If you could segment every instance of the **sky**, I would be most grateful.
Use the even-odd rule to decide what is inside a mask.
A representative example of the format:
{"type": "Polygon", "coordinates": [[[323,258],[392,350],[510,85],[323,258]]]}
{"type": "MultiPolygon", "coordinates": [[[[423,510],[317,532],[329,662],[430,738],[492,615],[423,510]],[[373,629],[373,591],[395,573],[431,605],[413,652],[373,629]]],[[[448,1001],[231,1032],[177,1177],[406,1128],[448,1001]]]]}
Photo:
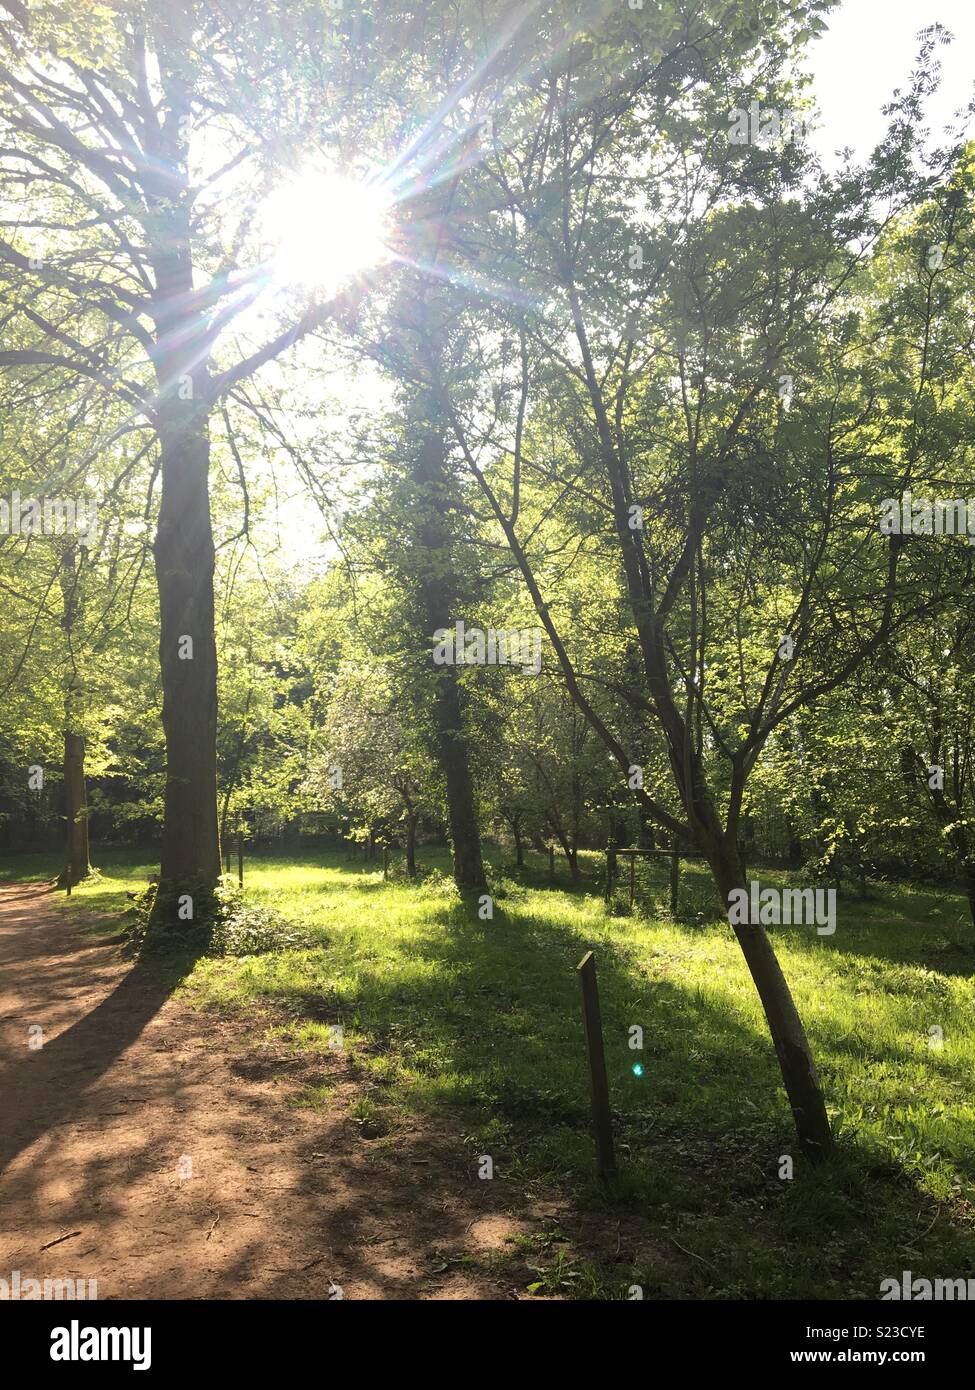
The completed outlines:
{"type": "Polygon", "coordinates": [[[942,88],[929,105],[933,137],[950,118],[954,108],[965,105],[971,97],[975,74],[975,0],[852,0],[845,0],[828,18],[829,30],[810,47],[810,64],[822,126],[812,139],[826,162],[832,164],[832,151],[850,145],[857,156],[866,157],[884,133],[885,121],[880,111],[896,86],[905,86],[919,46],[918,30],[939,21],[953,33],[956,42],[938,50],[943,69],[942,88]]]}

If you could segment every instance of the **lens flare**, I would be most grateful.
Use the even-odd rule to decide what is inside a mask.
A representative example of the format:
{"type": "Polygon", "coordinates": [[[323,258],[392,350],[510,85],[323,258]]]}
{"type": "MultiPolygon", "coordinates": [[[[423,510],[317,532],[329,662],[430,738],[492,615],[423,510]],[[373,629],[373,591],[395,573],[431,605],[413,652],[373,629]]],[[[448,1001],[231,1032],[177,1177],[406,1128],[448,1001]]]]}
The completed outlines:
{"type": "Polygon", "coordinates": [[[388,243],[392,199],[380,184],[356,179],[340,172],[317,170],[302,171],[283,184],[265,201],[258,219],[259,235],[268,249],[267,268],[272,284],[306,286],[332,296],[358,275],[387,261],[391,254],[388,243]]]}

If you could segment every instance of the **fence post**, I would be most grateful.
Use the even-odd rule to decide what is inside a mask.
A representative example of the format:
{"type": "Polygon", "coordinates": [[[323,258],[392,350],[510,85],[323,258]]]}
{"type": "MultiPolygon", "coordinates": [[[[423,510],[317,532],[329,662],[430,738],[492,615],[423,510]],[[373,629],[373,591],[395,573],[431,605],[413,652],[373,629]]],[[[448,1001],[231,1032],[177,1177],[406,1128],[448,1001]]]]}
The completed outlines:
{"type": "Polygon", "coordinates": [[[678,910],[679,872],[678,838],[675,834],[673,838],[673,853],[671,858],[670,879],[670,908],[671,916],[676,918],[678,910]]]}
{"type": "Polygon", "coordinates": [[[244,850],[243,846],[244,842],[243,832],[242,828],[238,827],[237,834],[238,883],[239,887],[243,887],[244,879],[244,850]]]}
{"type": "Polygon", "coordinates": [[[597,1158],[597,1172],[601,1178],[615,1176],[616,1167],[609,1102],[609,1096],[594,952],[588,951],[577,966],[582,998],[582,1009],[590,1084],[591,1105],[597,1158]]]}

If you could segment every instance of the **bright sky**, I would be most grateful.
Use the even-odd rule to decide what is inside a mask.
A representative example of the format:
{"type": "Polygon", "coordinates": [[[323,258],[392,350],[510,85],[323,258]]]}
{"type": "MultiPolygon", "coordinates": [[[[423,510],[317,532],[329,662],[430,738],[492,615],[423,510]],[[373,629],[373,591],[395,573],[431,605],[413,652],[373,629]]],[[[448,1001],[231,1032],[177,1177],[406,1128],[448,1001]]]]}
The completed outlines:
{"type": "Polygon", "coordinates": [[[931,133],[936,140],[955,109],[966,105],[971,97],[975,74],[975,0],[846,0],[828,17],[829,29],[810,49],[811,68],[822,127],[812,138],[828,164],[834,150],[850,145],[859,157],[867,156],[884,132],[886,123],[880,111],[895,87],[905,87],[919,46],[918,31],[938,21],[951,31],[955,40],[950,47],[937,49],[943,69],[941,90],[929,104],[931,133]]]}

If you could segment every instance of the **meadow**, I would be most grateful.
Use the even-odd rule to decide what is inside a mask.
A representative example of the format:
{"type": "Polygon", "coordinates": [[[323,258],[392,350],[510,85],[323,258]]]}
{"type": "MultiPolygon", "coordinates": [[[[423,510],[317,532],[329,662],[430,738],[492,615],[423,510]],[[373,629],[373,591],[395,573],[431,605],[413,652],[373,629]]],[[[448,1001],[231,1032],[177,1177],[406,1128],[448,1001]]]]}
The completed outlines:
{"type": "MultiPolygon", "coordinates": [[[[911,1269],[928,1277],[975,1275],[975,942],[961,898],[892,884],[841,893],[834,936],[803,926],[771,928],[774,944],[810,1034],[839,1144],[833,1161],[816,1170],[797,1157],[791,1119],[756,996],[728,925],[716,919],[704,871],[683,865],[679,920],[668,917],[666,870],[640,866],[633,912],[624,883],[608,910],[601,894],[598,855],[585,857],[582,886],[574,890],[537,855],[518,871],[492,851],[493,920],[482,921],[451,883],[445,852],[426,849],[418,884],[336,850],[247,860],[243,900],[256,920],[275,924],[259,953],[202,956],[187,963],[179,996],[203,1015],[215,1010],[288,1052],[327,1053],[337,1023],[359,1084],[349,1114],[380,1145],[395,1145],[397,1132],[420,1117],[447,1134],[474,1171],[481,1154],[493,1157],[495,1179],[606,1218],[640,1222],[647,1235],[647,1262],[631,1267],[565,1249],[556,1223],[536,1238],[540,1292],[621,1299],[635,1283],[651,1298],[878,1298],[881,1280],[911,1269]],[[596,954],[620,1177],[607,1185],[596,1180],[576,966],[587,948],[596,954]],[[631,1048],[634,1026],[643,1029],[642,1048],[631,1048]]],[[[128,892],[143,889],[154,867],[131,851],[98,858],[102,876],[57,899],[61,909],[97,931],[114,932],[133,915],[128,892]]],[[[53,877],[56,863],[34,855],[2,863],[0,881],[53,877]]],[[[325,1107],[335,1103],[327,1084],[307,1090],[296,1103],[325,1107]]],[[[764,886],[784,881],[772,869],[757,871],[764,886]]]]}

